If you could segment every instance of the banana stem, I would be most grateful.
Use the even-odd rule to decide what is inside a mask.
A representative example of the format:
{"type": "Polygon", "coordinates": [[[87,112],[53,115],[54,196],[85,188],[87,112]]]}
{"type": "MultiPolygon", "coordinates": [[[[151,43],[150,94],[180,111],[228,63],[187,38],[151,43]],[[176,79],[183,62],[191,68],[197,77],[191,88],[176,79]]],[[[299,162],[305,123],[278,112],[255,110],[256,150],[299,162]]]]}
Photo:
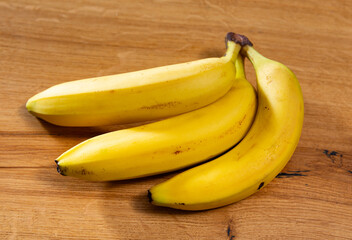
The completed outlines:
{"type": "Polygon", "coordinates": [[[241,46],[248,45],[252,45],[248,38],[242,35],[231,32],[228,32],[226,36],[225,41],[227,49],[225,56],[229,57],[232,62],[235,63],[237,56],[241,48],[241,46]]]}
{"type": "Polygon", "coordinates": [[[227,50],[225,55],[226,57],[227,58],[234,63],[235,63],[237,56],[238,56],[241,49],[241,45],[236,43],[232,41],[228,41],[227,44],[227,50]]]}
{"type": "Polygon", "coordinates": [[[248,45],[247,45],[243,47],[241,53],[242,54],[248,58],[252,63],[253,65],[257,65],[262,61],[266,59],[266,58],[259,53],[252,47],[248,45]]]}
{"type": "MultiPolygon", "coordinates": [[[[252,43],[246,36],[239,34],[230,35],[235,42],[240,44],[242,47],[241,53],[242,55],[247,57],[252,63],[253,65],[257,65],[262,61],[267,59],[259,53],[253,48],[253,44],[252,43]]],[[[230,34],[229,32],[228,35],[230,34]]]]}
{"type": "Polygon", "coordinates": [[[232,33],[234,32],[229,32],[226,36],[225,40],[227,49],[225,56],[230,57],[232,62],[236,63],[235,62],[238,54],[237,50],[239,51],[241,47],[248,46],[253,46],[252,42],[245,36],[240,34],[232,33]]]}
{"type": "Polygon", "coordinates": [[[235,64],[236,72],[236,79],[241,78],[246,78],[245,73],[244,66],[243,57],[239,54],[237,57],[235,64]]]}

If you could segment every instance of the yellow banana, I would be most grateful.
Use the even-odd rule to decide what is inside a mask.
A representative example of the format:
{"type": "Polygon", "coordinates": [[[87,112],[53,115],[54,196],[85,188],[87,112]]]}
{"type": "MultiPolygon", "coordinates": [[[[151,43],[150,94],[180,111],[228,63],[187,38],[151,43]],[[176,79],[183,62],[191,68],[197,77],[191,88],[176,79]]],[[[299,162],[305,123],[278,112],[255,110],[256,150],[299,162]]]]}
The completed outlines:
{"type": "Polygon", "coordinates": [[[57,160],[58,169],[59,173],[88,180],[101,181],[129,179],[167,172],[189,166],[209,159],[226,151],[242,139],[249,129],[254,119],[257,104],[255,90],[245,78],[241,56],[236,60],[236,80],[232,79],[233,85],[230,91],[217,101],[203,108],[167,119],[145,125],[104,134],[85,141],[62,154],[57,160]]]}
{"type": "Polygon", "coordinates": [[[26,105],[29,112],[38,117],[56,125],[67,126],[92,126],[149,121],[169,117],[194,110],[210,104],[226,94],[232,86],[235,75],[234,62],[241,46],[236,41],[234,33],[228,33],[226,38],[227,46],[226,56],[219,58],[211,58],[184,63],[127,73],[68,82],[54,86],[30,98],[26,105]]]}
{"type": "Polygon", "coordinates": [[[249,58],[255,69],[257,77],[258,101],[258,110],[253,125],[243,140],[234,148],[225,154],[214,160],[186,171],[162,183],[152,187],[148,192],[150,201],[156,205],[187,210],[201,210],[215,208],[230,204],[245,198],[256,192],[270,182],[283,168],[291,157],[299,141],[303,122],[304,110],[303,98],[299,84],[294,74],[284,65],[266,58],[253,49],[252,44],[244,36],[244,41],[249,44],[243,47],[244,54],[249,58]]]}

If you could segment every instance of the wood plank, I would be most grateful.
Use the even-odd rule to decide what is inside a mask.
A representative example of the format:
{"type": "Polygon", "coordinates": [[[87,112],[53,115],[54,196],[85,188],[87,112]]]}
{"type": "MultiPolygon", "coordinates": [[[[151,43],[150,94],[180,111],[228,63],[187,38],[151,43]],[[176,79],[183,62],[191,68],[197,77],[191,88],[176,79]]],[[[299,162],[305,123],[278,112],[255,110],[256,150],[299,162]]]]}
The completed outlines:
{"type": "Polygon", "coordinates": [[[237,238],[276,238],[281,235],[290,238],[299,238],[303,236],[307,239],[315,239],[319,237],[345,239],[352,235],[352,228],[349,221],[351,216],[352,204],[348,190],[351,191],[351,182],[340,181],[342,176],[350,177],[347,173],[335,172],[321,174],[310,172],[302,172],[303,176],[294,176],[278,178],[260,192],[245,200],[233,205],[209,211],[191,213],[169,209],[159,208],[149,204],[145,192],[152,185],[167,179],[167,175],[136,180],[108,183],[96,183],[81,181],[53,174],[47,168],[37,168],[25,169],[20,175],[17,169],[0,168],[0,174],[1,202],[6,203],[1,205],[0,218],[2,225],[1,238],[18,237],[38,238],[107,239],[210,239],[226,239],[228,231],[237,238]],[[329,178],[329,185],[325,182],[329,178]]]}

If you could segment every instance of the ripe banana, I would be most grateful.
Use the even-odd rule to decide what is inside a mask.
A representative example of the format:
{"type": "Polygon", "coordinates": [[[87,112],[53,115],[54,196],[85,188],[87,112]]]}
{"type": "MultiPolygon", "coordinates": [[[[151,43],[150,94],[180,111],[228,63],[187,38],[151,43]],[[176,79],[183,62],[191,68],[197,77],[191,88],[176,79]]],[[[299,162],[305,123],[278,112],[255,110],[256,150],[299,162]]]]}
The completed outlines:
{"type": "Polygon", "coordinates": [[[233,85],[230,91],[217,101],[203,108],[167,119],[145,125],[104,134],[85,141],[62,154],[57,160],[57,168],[59,173],[88,180],[101,181],[129,179],[167,172],[189,166],[209,159],[222,153],[230,148],[242,139],[249,129],[254,119],[257,103],[255,90],[245,78],[242,60],[239,54],[236,64],[236,80],[232,79],[233,85]]]}
{"type": "Polygon", "coordinates": [[[258,106],[256,117],[250,130],[243,140],[234,148],[219,158],[184,172],[164,182],[153,187],[147,192],[151,202],[156,205],[187,210],[201,210],[215,208],[230,204],[245,198],[256,192],[270,182],[284,167],[292,155],[298,143],[303,123],[304,109],[303,99],[300,86],[294,74],[284,65],[266,58],[259,54],[252,46],[248,39],[243,36],[247,43],[243,48],[244,54],[249,58],[253,65],[257,76],[258,106]]]}
{"type": "Polygon", "coordinates": [[[26,105],[29,112],[38,117],[56,125],[67,126],[94,126],[149,121],[169,117],[194,110],[210,104],[226,94],[230,89],[235,78],[235,71],[234,62],[241,46],[237,42],[235,33],[228,33],[226,38],[227,46],[226,56],[219,58],[211,58],[184,63],[127,73],[68,82],[54,86],[30,98],[26,105]]]}

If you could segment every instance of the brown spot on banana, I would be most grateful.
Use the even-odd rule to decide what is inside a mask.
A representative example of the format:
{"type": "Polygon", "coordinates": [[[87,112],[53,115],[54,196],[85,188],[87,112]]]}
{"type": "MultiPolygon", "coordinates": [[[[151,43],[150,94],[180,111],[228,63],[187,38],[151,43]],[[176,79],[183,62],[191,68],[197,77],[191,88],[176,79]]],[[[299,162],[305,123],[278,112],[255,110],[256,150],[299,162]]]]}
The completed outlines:
{"type": "Polygon", "coordinates": [[[174,107],[174,106],[182,104],[180,103],[182,102],[174,101],[173,102],[169,102],[165,103],[157,104],[149,106],[144,106],[139,109],[141,109],[145,110],[145,109],[149,110],[150,109],[162,109],[174,107]]]}

